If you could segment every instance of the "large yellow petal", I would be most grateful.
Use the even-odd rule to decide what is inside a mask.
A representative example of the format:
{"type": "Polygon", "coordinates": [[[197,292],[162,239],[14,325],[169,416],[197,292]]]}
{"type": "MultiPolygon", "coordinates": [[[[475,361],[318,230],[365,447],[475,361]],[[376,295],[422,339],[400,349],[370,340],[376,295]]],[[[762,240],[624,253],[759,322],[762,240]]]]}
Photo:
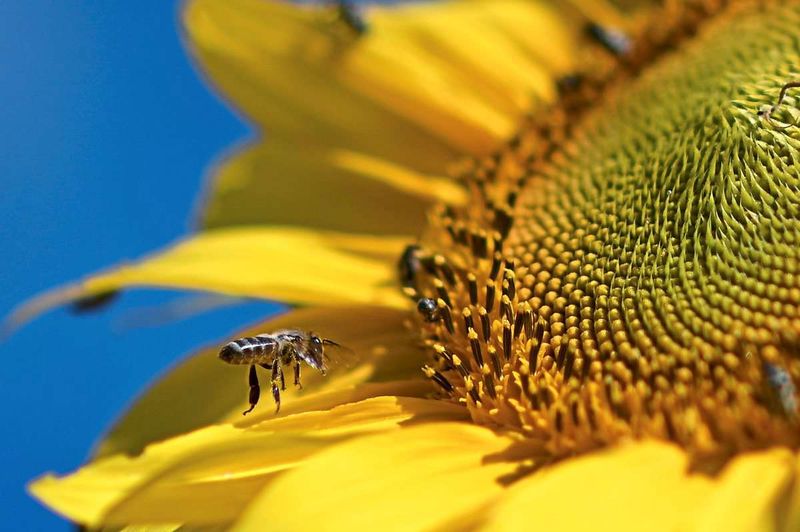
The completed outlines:
{"type": "Polygon", "coordinates": [[[202,216],[205,227],[228,225],[267,224],[291,225],[365,234],[410,234],[418,232],[422,226],[427,208],[433,200],[444,199],[458,204],[463,198],[463,189],[446,179],[354,152],[320,149],[311,145],[300,148],[298,142],[284,140],[271,136],[265,140],[241,150],[225,160],[212,171],[213,179],[207,186],[208,201],[202,216]]]}
{"type": "MultiPolygon", "coordinates": [[[[567,73],[572,66],[581,23],[540,2],[504,0],[474,2],[452,1],[369,7],[369,30],[359,38],[336,22],[331,9],[292,5],[286,2],[254,0],[195,0],[186,7],[184,19],[191,48],[214,80],[247,114],[282,137],[316,138],[403,163],[421,159],[413,150],[415,145],[396,146],[406,131],[411,142],[421,142],[421,131],[409,129],[411,123],[430,133],[425,143],[436,139],[460,153],[477,155],[488,150],[513,132],[522,113],[529,111],[534,96],[552,97],[554,76],[567,73]],[[379,139],[365,131],[388,132],[379,139]],[[360,145],[346,146],[350,137],[360,145]],[[340,138],[327,136],[334,131],[340,138]]],[[[446,151],[439,142],[427,148],[434,160],[445,162],[446,151]]]]}
{"type": "Polygon", "coordinates": [[[709,530],[723,530],[733,532],[768,531],[794,531],[797,527],[788,527],[787,516],[789,509],[785,504],[793,488],[797,490],[797,455],[786,449],[776,449],[738,457],[727,466],[715,483],[710,494],[698,507],[695,513],[685,517],[686,529],[698,532],[709,530]]]}
{"type": "Polygon", "coordinates": [[[312,453],[355,436],[389,431],[397,435],[402,425],[460,419],[466,416],[464,409],[454,404],[441,401],[398,397],[378,397],[356,403],[342,405],[327,412],[307,412],[241,427],[222,425],[209,427],[150,446],[138,457],[118,455],[99,460],[66,477],[43,476],[29,487],[32,494],[58,512],[75,521],[92,526],[109,525],[189,523],[196,524],[223,523],[235,518],[261,489],[275,479],[276,474],[304,463],[312,453]]]}
{"type": "Polygon", "coordinates": [[[466,423],[428,423],[386,434],[354,439],[313,456],[306,463],[275,480],[247,509],[237,524],[236,530],[262,530],[266,522],[274,530],[332,530],[341,531],[368,530],[426,530],[450,524],[466,513],[472,512],[505,491],[498,479],[514,470],[514,464],[492,458],[508,447],[512,441],[486,428],[466,423]]]}
{"type": "Polygon", "coordinates": [[[515,131],[523,114],[531,110],[535,100],[546,101],[554,97],[554,79],[574,69],[575,43],[580,24],[568,23],[559,12],[543,3],[520,0],[497,0],[481,2],[456,1],[413,4],[388,8],[374,8],[368,15],[376,37],[363,39],[343,61],[340,75],[349,84],[455,146],[463,153],[473,155],[485,154],[515,131]]]}
{"type": "MultiPolygon", "coordinates": [[[[430,382],[422,376],[420,369],[425,357],[403,326],[406,312],[380,307],[351,307],[312,308],[295,310],[241,332],[242,336],[288,328],[311,330],[349,347],[356,355],[356,367],[334,367],[325,378],[312,371],[304,371],[303,391],[286,391],[280,416],[311,410],[326,410],[338,405],[380,395],[421,396],[431,391],[430,382]]],[[[247,389],[245,368],[226,365],[217,358],[219,346],[214,346],[188,358],[147,391],[113,428],[97,449],[98,457],[119,453],[139,453],[148,444],[208,425],[225,421],[252,423],[260,419],[273,417],[274,409],[266,392],[260,406],[244,420],[241,413],[246,407],[247,389]]]]}
{"type": "Polygon", "coordinates": [[[415,230],[421,220],[421,209],[433,199],[462,200],[464,194],[440,177],[458,157],[485,154],[513,133],[523,115],[553,97],[554,79],[573,68],[583,20],[576,11],[523,0],[433,2],[399,6],[372,6],[366,11],[370,30],[359,37],[338,21],[329,7],[295,5],[273,0],[193,0],[186,5],[184,19],[189,47],[213,82],[249,117],[267,131],[267,138],[221,165],[210,182],[203,222],[207,227],[248,223],[299,223],[365,233],[395,233],[403,230],[389,212],[375,211],[391,203],[390,210],[406,212],[403,221],[415,230]],[[364,206],[360,217],[330,199],[364,206]],[[294,181],[301,176],[306,187],[299,193],[294,181]]]}
{"type": "Polygon", "coordinates": [[[188,238],[153,256],[96,275],[78,284],[68,286],[39,296],[16,310],[9,320],[11,324],[22,322],[53,306],[78,299],[132,287],[160,287],[220,292],[224,294],[278,300],[290,303],[328,306],[346,304],[372,304],[395,308],[407,308],[408,304],[398,288],[394,261],[387,258],[400,256],[403,248],[413,238],[353,235],[289,228],[265,228],[250,227],[210,231],[188,238]]]}
{"type": "Polygon", "coordinates": [[[572,458],[532,473],[513,487],[491,510],[485,522],[486,530],[521,530],[534,523],[543,530],[584,530],[621,532],[647,530],[656,531],[723,530],[728,531],[775,530],[776,518],[774,512],[777,501],[786,497],[795,479],[796,458],[789,450],[779,449],[738,456],[717,476],[690,471],[686,454],[676,446],[656,441],[630,444],[580,457],[572,458]]]}

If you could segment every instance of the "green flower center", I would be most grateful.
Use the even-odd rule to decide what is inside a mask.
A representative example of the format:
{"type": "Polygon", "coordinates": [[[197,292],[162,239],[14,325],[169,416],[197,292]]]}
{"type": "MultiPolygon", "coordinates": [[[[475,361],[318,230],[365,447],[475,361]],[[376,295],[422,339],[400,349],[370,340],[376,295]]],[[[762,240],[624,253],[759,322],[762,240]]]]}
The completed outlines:
{"type": "Polygon", "coordinates": [[[800,78],[800,7],[795,4],[731,5],[699,26],[696,34],[671,50],[675,35],[640,38],[639,53],[603,81],[587,81],[545,115],[535,118],[508,146],[489,159],[473,162],[464,173],[475,198],[466,209],[441,208],[423,239],[423,272],[416,281],[419,295],[438,301],[434,322],[421,327],[436,360],[425,370],[448,394],[466,404],[476,421],[521,432],[549,453],[560,455],[591,449],[625,437],[656,437],[674,440],[697,454],[723,454],[776,444],[798,445],[796,384],[800,382],[800,127],[796,127],[800,90],[790,91],[768,119],[763,115],[786,83],[800,78]],[[640,68],[635,58],[658,52],[659,60],[640,68]]]}

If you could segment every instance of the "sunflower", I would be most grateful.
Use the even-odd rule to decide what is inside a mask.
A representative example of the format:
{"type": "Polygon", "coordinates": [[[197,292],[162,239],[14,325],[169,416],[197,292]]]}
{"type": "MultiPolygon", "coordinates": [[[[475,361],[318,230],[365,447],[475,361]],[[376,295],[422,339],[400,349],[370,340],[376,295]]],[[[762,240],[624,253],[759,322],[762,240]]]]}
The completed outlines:
{"type": "Polygon", "coordinates": [[[304,377],[305,391],[288,393],[279,415],[263,405],[243,419],[246,386],[240,370],[220,363],[213,347],[186,360],[146,393],[107,435],[90,462],[68,477],[43,476],[29,486],[33,495],[59,513],[90,527],[147,526],[355,530],[371,527],[384,529],[799,530],[797,385],[800,381],[800,136],[796,88],[800,63],[800,4],[794,2],[704,1],[647,5],[468,0],[368,8],[362,16],[347,5],[301,6],[269,0],[192,0],[183,15],[190,50],[216,87],[267,133],[218,165],[207,189],[201,232],[151,257],[112,269],[32,301],[20,317],[54,304],[99,297],[130,286],[164,286],[286,301],[298,308],[240,334],[244,336],[286,328],[312,330],[348,346],[359,356],[356,367],[304,377]]]}

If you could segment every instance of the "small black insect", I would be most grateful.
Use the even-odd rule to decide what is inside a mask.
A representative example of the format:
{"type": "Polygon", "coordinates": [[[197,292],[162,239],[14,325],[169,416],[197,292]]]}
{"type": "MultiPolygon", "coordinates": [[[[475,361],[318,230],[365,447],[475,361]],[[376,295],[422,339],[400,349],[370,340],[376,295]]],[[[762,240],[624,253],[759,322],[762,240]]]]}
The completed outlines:
{"type": "Polygon", "coordinates": [[[618,29],[611,27],[603,26],[593,22],[587,25],[586,30],[589,36],[595,40],[608,51],[617,56],[623,56],[628,54],[632,47],[632,41],[625,33],[618,29]]]}
{"type": "Polygon", "coordinates": [[[797,391],[790,375],[786,370],[779,366],[764,362],[763,366],[765,375],[770,391],[770,400],[790,419],[797,420],[799,413],[797,391]]]}
{"type": "Polygon", "coordinates": [[[792,88],[800,88],[800,81],[792,81],[788,82],[782,86],[778,99],[775,104],[771,106],[764,109],[759,110],[757,114],[761,117],[768,121],[772,122],[771,116],[783,102],[785,98],[787,91],[792,88]]]}
{"type": "Polygon", "coordinates": [[[338,18],[344,22],[349,28],[359,35],[365,34],[369,28],[361,13],[359,8],[353,2],[340,0],[340,1],[335,2],[338,18]]]}
{"type": "Polygon", "coordinates": [[[584,77],[583,74],[577,73],[565,75],[556,80],[556,87],[560,95],[572,92],[578,89],[584,81],[584,77]]]}
{"type": "Polygon", "coordinates": [[[220,349],[219,358],[225,362],[236,365],[249,365],[249,383],[250,389],[249,398],[250,408],[242,413],[245,415],[254,409],[260,397],[260,388],[256,370],[256,364],[271,371],[271,382],[273,398],[276,404],[276,414],[280,409],[280,391],[287,389],[282,366],[294,365],[294,384],[299,388],[303,388],[300,382],[302,362],[326,375],[327,364],[330,359],[325,352],[325,347],[330,346],[346,349],[334,341],[320,337],[313,333],[296,330],[280,330],[271,334],[260,334],[253,337],[246,337],[230,342],[220,349]]]}
{"type": "Polygon", "coordinates": [[[410,288],[415,288],[417,275],[422,266],[419,256],[420,246],[413,244],[407,246],[399,259],[397,267],[400,281],[403,287],[410,288]]]}
{"type": "Polygon", "coordinates": [[[417,304],[417,309],[426,321],[432,323],[438,321],[441,317],[440,311],[436,301],[430,298],[420,298],[417,304]]]}
{"type": "Polygon", "coordinates": [[[73,301],[70,307],[71,311],[76,314],[82,314],[92,312],[101,309],[116,300],[120,293],[118,290],[109,290],[92,295],[79,298],[73,301]]]}

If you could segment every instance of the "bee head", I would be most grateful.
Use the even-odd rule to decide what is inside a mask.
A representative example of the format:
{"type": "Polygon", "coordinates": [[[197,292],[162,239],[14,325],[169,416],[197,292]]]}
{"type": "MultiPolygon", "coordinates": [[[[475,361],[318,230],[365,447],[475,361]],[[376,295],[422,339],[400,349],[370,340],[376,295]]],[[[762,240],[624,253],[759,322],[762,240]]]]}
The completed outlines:
{"type": "Polygon", "coordinates": [[[309,348],[307,352],[307,358],[305,362],[322,373],[324,374],[326,370],[325,364],[324,349],[325,341],[317,335],[313,333],[309,333],[309,343],[308,341],[309,348]]]}

